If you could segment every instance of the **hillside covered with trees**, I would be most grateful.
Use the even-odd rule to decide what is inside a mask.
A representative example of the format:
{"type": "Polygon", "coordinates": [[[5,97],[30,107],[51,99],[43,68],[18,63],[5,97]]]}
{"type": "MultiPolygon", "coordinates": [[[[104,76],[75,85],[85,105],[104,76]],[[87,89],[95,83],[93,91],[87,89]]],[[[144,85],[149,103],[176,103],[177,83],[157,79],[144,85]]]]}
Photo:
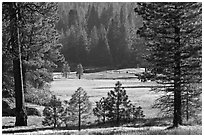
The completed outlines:
{"type": "Polygon", "coordinates": [[[142,19],[134,13],[134,8],[136,7],[136,3],[59,3],[59,7],[58,14],[60,18],[58,23],[56,25],[57,30],[61,33],[60,42],[62,43],[63,47],[61,51],[64,55],[66,60],[71,64],[76,64],[80,63],[86,66],[112,66],[116,67],[135,66],[144,66],[145,64],[142,58],[146,51],[143,45],[143,41],[138,37],[136,33],[138,29],[142,24],[142,19]]]}

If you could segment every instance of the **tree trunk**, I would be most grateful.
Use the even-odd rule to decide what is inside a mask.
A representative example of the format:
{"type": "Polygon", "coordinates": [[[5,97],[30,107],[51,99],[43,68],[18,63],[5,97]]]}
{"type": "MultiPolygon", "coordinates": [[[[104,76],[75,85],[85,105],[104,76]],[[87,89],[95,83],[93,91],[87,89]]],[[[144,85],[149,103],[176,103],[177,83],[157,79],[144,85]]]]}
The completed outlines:
{"type": "Polygon", "coordinates": [[[54,113],[54,128],[58,127],[57,126],[57,116],[56,107],[55,105],[53,109],[54,113]]]}
{"type": "Polygon", "coordinates": [[[117,91],[118,89],[117,94],[117,107],[116,105],[117,109],[117,113],[116,111],[117,115],[117,126],[119,126],[120,119],[119,116],[120,116],[119,113],[119,90],[121,90],[117,87],[118,88],[117,91]]]}
{"type": "Polygon", "coordinates": [[[180,67],[181,63],[181,59],[180,46],[180,38],[179,36],[180,32],[180,27],[179,29],[176,25],[175,30],[175,37],[176,35],[175,40],[176,45],[177,43],[175,54],[174,60],[175,58],[174,74],[174,114],[173,123],[173,127],[178,127],[179,124],[182,124],[181,109],[181,65],[180,67]]]}
{"type": "MultiPolygon", "coordinates": [[[[26,84],[26,67],[23,63],[22,66],[22,71],[23,81],[23,85],[24,93],[27,93],[26,84]]],[[[22,60],[23,60],[23,59],[22,58],[22,60]]]]}
{"type": "Polygon", "coordinates": [[[27,116],[24,101],[24,93],[23,84],[22,69],[21,52],[21,48],[19,38],[19,31],[18,24],[16,24],[20,21],[18,20],[19,14],[17,7],[17,3],[10,3],[9,8],[10,6],[10,22],[11,27],[10,31],[11,35],[11,40],[13,55],[13,64],[14,82],[15,99],[16,103],[16,119],[15,126],[27,126],[27,116]]]}
{"type": "Polygon", "coordinates": [[[79,116],[78,121],[78,129],[80,132],[81,128],[81,110],[80,106],[81,108],[80,104],[81,106],[80,102],[81,104],[80,99],[80,94],[79,96],[79,105],[78,103],[79,107],[79,109],[78,118],[79,116]]]}
{"type": "Polygon", "coordinates": [[[186,105],[186,119],[188,122],[189,118],[189,96],[188,98],[189,94],[188,96],[188,90],[187,92],[186,105]]]}

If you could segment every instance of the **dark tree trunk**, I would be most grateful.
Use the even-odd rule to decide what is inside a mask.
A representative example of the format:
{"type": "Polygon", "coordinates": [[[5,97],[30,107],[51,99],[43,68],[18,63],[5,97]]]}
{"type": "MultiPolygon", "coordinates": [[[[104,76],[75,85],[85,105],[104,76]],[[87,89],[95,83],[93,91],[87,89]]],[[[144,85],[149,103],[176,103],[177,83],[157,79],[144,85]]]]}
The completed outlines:
{"type": "Polygon", "coordinates": [[[117,96],[117,107],[116,105],[117,109],[117,113],[116,111],[117,115],[117,120],[116,118],[117,122],[117,126],[119,126],[120,122],[119,124],[120,120],[119,107],[119,91],[120,89],[118,87],[117,91],[118,89],[117,93],[118,91],[117,96]]]}
{"type": "Polygon", "coordinates": [[[79,96],[79,107],[78,120],[78,129],[80,132],[81,128],[81,107],[80,104],[81,106],[80,102],[81,104],[80,98],[79,96]]]}
{"type": "Polygon", "coordinates": [[[105,123],[106,114],[105,113],[105,109],[103,112],[103,123],[105,123]]]}
{"type": "Polygon", "coordinates": [[[55,105],[53,109],[54,113],[54,128],[58,127],[57,126],[57,116],[56,107],[55,105]]]}
{"type": "Polygon", "coordinates": [[[186,119],[188,122],[189,118],[189,96],[188,98],[189,94],[188,96],[188,90],[187,92],[186,105],[186,119]]]}
{"type": "Polygon", "coordinates": [[[19,13],[17,10],[18,10],[17,3],[11,3],[9,4],[10,8],[10,22],[11,27],[10,31],[11,35],[11,40],[13,55],[13,64],[14,82],[15,99],[16,103],[16,119],[15,126],[27,126],[27,115],[24,103],[24,93],[23,84],[22,69],[21,52],[21,48],[19,38],[19,31],[18,24],[17,24],[19,20],[18,21],[19,13]]]}
{"type": "MultiPolygon", "coordinates": [[[[24,93],[27,93],[26,84],[26,67],[23,63],[22,66],[22,71],[23,81],[23,85],[24,93]]],[[[23,58],[22,59],[23,61],[23,58]]]]}
{"type": "Polygon", "coordinates": [[[176,49],[175,58],[174,56],[175,61],[174,72],[174,114],[173,123],[173,127],[178,127],[180,123],[181,124],[182,124],[181,109],[181,65],[180,67],[181,63],[181,59],[180,46],[180,35],[179,37],[180,31],[180,27],[179,29],[176,25],[175,30],[176,37],[175,38],[175,42],[177,45],[175,51],[176,49]]]}

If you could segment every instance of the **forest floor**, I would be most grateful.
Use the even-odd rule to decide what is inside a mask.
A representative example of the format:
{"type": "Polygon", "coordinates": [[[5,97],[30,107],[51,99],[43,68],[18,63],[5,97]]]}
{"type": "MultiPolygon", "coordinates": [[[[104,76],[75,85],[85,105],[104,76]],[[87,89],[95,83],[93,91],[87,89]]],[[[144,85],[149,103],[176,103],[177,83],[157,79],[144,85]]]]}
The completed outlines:
{"type": "MultiPolygon", "coordinates": [[[[95,102],[99,100],[102,97],[106,97],[108,92],[114,88],[116,82],[119,81],[122,83],[122,87],[124,87],[128,96],[132,103],[136,106],[141,106],[144,112],[145,118],[149,119],[153,119],[158,117],[159,109],[153,109],[152,106],[156,98],[158,98],[161,94],[156,93],[150,90],[152,86],[156,86],[156,83],[151,81],[145,82],[140,82],[135,75],[136,73],[140,73],[144,71],[144,69],[136,69],[131,68],[127,69],[111,70],[92,73],[84,73],[82,79],[78,79],[75,72],[71,72],[68,78],[66,79],[61,76],[61,73],[54,73],[54,80],[51,84],[51,90],[57,95],[60,100],[69,100],[74,92],[77,88],[82,87],[87,93],[90,98],[89,98],[92,103],[92,108],[95,107],[95,102]]],[[[123,130],[123,127],[119,128],[114,128],[106,131],[101,129],[99,130],[90,130],[90,132],[85,129],[79,132],[73,130],[69,132],[65,131],[59,132],[59,134],[118,134],[143,134],[147,133],[152,134],[156,134],[148,128],[146,128],[143,130],[136,128],[132,129],[127,127],[127,132],[123,130]]],[[[42,124],[43,117],[29,116],[28,119],[28,127],[33,128],[39,127],[39,128],[43,127],[42,124]]],[[[14,126],[15,118],[13,117],[2,117],[2,126],[14,126]]],[[[87,122],[94,123],[96,118],[93,114],[87,122]]],[[[167,133],[163,131],[164,126],[155,128],[161,130],[161,134],[167,134],[167,133]]],[[[42,112],[44,106],[34,106],[42,112]]],[[[36,131],[32,134],[41,134],[40,131],[36,131]]],[[[188,133],[193,133],[190,128],[188,133]]],[[[53,132],[48,133],[53,134],[57,133],[52,130],[53,132]]],[[[177,132],[173,131],[169,134],[173,134],[177,132]]],[[[28,106],[33,105],[31,104],[27,104],[28,106]]],[[[45,134],[46,132],[41,131],[45,134]]],[[[27,133],[30,134],[32,133],[27,133]]]]}

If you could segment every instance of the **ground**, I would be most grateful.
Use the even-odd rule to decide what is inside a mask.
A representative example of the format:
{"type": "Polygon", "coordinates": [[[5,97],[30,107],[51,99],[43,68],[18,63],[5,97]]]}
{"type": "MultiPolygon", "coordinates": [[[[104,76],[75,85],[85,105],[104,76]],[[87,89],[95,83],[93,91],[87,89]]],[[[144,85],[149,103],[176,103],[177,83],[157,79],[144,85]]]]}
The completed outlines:
{"type": "MultiPolygon", "coordinates": [[[[82,77],[82,79],[78,79],[75,72],[71,72],[68,79],[63,78],[60,73],[54,73],[54,80],[51,84],[51,90],[62,100],[69,100],[71,96],[77,88],[82,87],[88,94],[92,103],[92,107],[94,107],[96,101],[100,100],[101,97],[106,97],[108,92],[114,88],[116,82],[119,81],[121,82],[123,87],[125,87],[128,96],[132,103],[143,108],[144,113],[146,118],[156,118],[159,111],[160,110],[154,109],[151,107],[155,99],[161,95],[150,90],[152,86],[156,86],[156,82],[147,81],[149,82],[142,82],[135,77],[135,73],[139,73],[144,71],[144,69],[135,69],[131,68],[129,69],[111,70],[98,72],[94,73],[85,73],[82,77]]],[[[29,116],[28,119],[28,123],[29,127],[41,127],[43,117],[29,116]]],[[[2,126],[10,126],[14,125],[15,119],[14,117],[2,117],[2,126]]],[[[42,112],[44,106],[38,106],[34,105],[36,107],[42,112]]],[[[93,115],[89,122],[93,122],[97,119],[93,115]]],[[[119,128],[117,134],[128,134],[120,130],[119,128]]],[[[90,134],[102,134],[102,133],[92,132],[91,130],[90,134]]],[[[139,134],[135,131],[131,131],[131,134],[139,134]]],[[[89,132],[84,131],[84,134],[89,134],[89,132]]],[[[32,104],[26,104],[28,105],[33,107],[32,104]]],[[[69,134],[79,134],[74,132],[72,133],[69,134]]],[[[61,131],[64,132],[68,134],[70,132],[61,131]]],[[[129,133],[129,128],[128,131],[129,133]]]]}
{"type": "Polygon", "coordinates": [[[55,79],[51,84],[51,91],[54,91],[58,97],[62,100],[69,100],[71,96],[77,89],[77,88],[81,87],[87,92],[90,97],[90,101],[92,102],[93,107],[95,106],[95,102],[100,100],[101,97],[106,97],[108,91],[113,90],[116,82],[119,81],[121,82],[123,87],[125,87],[126,91],[127,94],[132,103],[143,108],[145,116],[148,117],[156,117],[158,110],[154,109],[151,108],[151,104],[152,105],[154,101],[154,100],[160,95],[153,92],[151,92],[149,86],[153,86],[156,85],[155,82],[146,82],[144,83],[137,79],[137,77],[133,74],[138,73],[144,71],[144,69],[121,69],[119,70],[113,70],[105,71],[94,73],[85,73],[82,77],[82,79],[77,79],[77,78],[74,72],[69,75],[69,79],[61,78],[60,77],[60,73],[54,74],[59,76],[59,79],[55,79]]]}

